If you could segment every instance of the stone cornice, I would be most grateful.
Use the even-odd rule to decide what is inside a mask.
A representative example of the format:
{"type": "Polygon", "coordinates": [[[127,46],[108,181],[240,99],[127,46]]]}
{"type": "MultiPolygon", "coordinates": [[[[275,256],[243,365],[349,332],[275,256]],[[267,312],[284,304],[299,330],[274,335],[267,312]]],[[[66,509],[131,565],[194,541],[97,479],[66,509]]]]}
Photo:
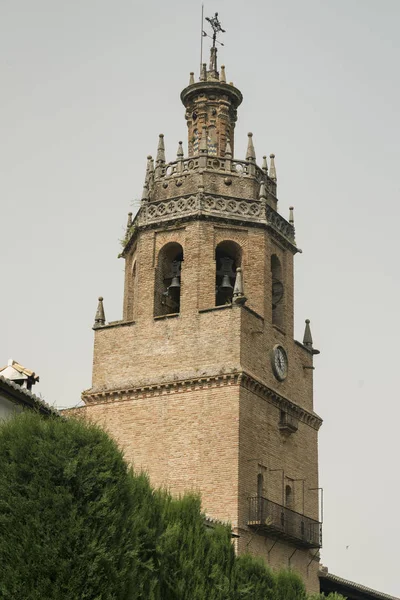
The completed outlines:
{"type": "Polygon", "coordinates": [[[183,104],[186,104],[191,97],[195,95],[215,93],[221,96],[224,94],[230,96],[234,103],[235,107],[237,107],[241,104],[243,97],[239,89],[230,84],[217,80],[201,81],[188,86],[182,91],[180,96],[183,104]]]}
{"type": "Polygon", "coordinates": [[[250,391],[274,405],[278,408],[285,411],[289,414],[295,417],[300,421],[318,430],[322,424],[322,420],[316,413],[308,411],[294,402],[283,396],[276,391],[266,385],[250,373],[242,372],[240,380],[241,385],[250,391]]]}
{"type": "Polygon", "coordinates": [[[136,398],[147,398],[166,394],[184,392],[199,389],[214,387],[220,387],[228,385],[237,385],[240,377],[240,372],[232,372],[232,373],[190,378],[179,380],[168,381],[140,386],[127,386],[123,388],[108,389],[95,391],[90,390],[85,390],[81,396],[84,401],[89,404],[98,403],[106,403],[136,398]]]}
{"type": "Polygon", "coordinates": [[[264,384],[250,373],[236,371],[230,373],[168,381],[140,386],[127,386],[123,388],[97,390],[87,390],[82,393],[82,399],[87,405],[119,402],[134,399],[150,398],[167,394],[180,393],[202,389],[235,385],[239,385],[248,390],[301,421],[314,429],[318,430],[322,423],[322,419],[314,413],[308,411],[264,384]]]}
{"type": "Polygon", "coordinates": [[[256,227],[266,227],[278,241],[294,253],[302,251],[296,247],[294,227],[276,211],[261,200],[249,200],[219,195],[197,193],[164,200],[144,203],[135,219],[128,237],[122,256],[127,252],[137,234],[138,230],[166,226],[169,222],[178,223],[195,220],[210,220],[232,224],[256,227]]]}

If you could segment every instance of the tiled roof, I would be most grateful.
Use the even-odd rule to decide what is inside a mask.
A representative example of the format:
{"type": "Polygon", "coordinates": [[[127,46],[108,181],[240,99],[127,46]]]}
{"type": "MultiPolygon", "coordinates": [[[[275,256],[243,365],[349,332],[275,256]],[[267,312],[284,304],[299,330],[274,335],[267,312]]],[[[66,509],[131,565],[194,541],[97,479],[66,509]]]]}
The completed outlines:
{"type": "Polygon", "coordinates": [[[347,580],[335,575],[328,572],[324,572],[324,570],[320,570],[319,577],[327,580],[337,584],[341,586],[349,588],[349,590],[353,590],[361,592],[379,600],[399,600],[399,598],[383,593],[354,582],[347,580]]]}
{"type": "MultiPolygon", "coordinates": [[[[12,375],[13,380],[14,379],[18,378],[18,374],[22,375],[24,379],[25,378],[32,379],[32,382],[39,381],[39,376],[34,372],[24,367],[15,361],[10,359],[8,363],[4,368],[0,368],[0,374],[3,374],[3,376],[10,375],[12,375]]],[[[8,379],[12,378],[9,376],[8,379]]]]}
{"type": "Polygon", "coordinates": [[[0,395],[3,390],[5,396],[11,397],[9,399],[18,404],[37,409],[42,413],[61,416],[61,413],[56,409],[52,407],[43,400],[31,392],[8,379],[0,375],[0,395]]]}

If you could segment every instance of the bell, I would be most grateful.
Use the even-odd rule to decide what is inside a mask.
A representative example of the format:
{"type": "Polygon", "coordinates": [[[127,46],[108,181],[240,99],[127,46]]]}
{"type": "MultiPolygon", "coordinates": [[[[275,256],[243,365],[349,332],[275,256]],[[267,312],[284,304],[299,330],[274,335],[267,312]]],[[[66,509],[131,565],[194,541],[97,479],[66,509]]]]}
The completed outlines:
{"type": "Polygon", "coordinates": [[[222,291],[229,292],[230,292],[233,290],[233,286],[231,284],[229,276],[226,274],[224,274],[222,280],[222,282],[219,289],[222,291]]]}
{"type": "Polygon", "coordinates": [[[180,283],[179,278],[177,275],[173,275],[171,283],[168,289],[179,289],[180,287],[180,283]]]}

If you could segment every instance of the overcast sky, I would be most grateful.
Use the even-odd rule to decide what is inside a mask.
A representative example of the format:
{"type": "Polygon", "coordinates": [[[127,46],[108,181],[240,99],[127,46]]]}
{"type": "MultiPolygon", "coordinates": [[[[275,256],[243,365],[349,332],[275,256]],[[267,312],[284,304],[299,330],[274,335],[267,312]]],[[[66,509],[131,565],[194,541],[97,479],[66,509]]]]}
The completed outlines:
{"type": "MultiPolygon", "coordinates": [[[[287,218],[289,205],[295,205],[297,243],[304,253],[296,256],[296,337],[302,340],[304,319],[310,317],[315,345],[322,352],[315,362],[315,411],[325,419],[320,434],[320,480],[325,492],[323,561],[333,573],[399,597],[398,540],[400,536],[398,443],[400,420],[398,381],[399,368],[399,144],[400,122],[399,46],[400,0],[218,0],[206,3],[205,15],[218,11],[226,32],[219,62],[226,64],[227,76],[245,95],[236,130],[236,158],[244,158],[248,131],[252,131],[259,163],[263,154],[276,153],[280,212],[287,218]]],[[[78,404],[81,391],[91,386],[92,328],[98,294],[104,295],[107,320],[122,318],[123,261],[117,259],[128,212],[142,191],[147,154],[155,154],[159,132],[164,132],[168,160],[174,160],[179,139],[187,140],[184,111],[179,98],[192,70],[198,72],[201,5],[199,1],[71,0],[0,0],[0,72],[1,315],[0,364],[12,357],[41,375],[35,391],[59,407],[78,404]]]]}

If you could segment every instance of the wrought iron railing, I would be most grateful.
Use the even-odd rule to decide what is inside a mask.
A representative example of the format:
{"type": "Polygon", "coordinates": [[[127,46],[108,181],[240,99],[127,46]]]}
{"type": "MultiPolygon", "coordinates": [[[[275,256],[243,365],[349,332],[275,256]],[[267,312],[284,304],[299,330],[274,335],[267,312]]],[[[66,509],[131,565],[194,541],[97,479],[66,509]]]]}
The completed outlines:
{"type": "Polygon", "coordinates": [[[319,522],[269,500],[263,497],[253,497],[249,499],[249,518],[248,525],[273,536],[289,540],[298,545],[309,548],[320,548],[322,545],[322,524],[319,522]]]}

